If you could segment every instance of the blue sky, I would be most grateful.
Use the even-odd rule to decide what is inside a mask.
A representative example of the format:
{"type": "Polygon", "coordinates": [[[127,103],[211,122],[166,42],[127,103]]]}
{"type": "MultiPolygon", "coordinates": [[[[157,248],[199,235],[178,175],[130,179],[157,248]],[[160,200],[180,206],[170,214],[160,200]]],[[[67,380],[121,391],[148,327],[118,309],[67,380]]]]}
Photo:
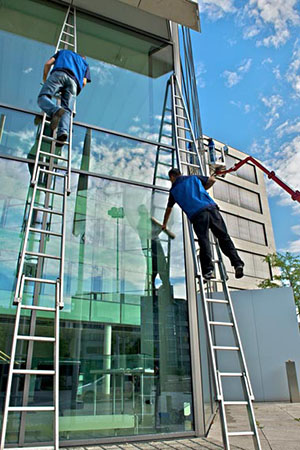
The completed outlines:
{"type": "MultiPolygon", "coordinates": [[[[200,103],[203,132],[229,145],[260,159],[281,178],[292,187],[300,190],[300,8],[300,2],[295,0],[200,0],[201,33],[192,32],[192,38],[200,103]]],[[[300,253],[300,204],[293,201],[287,193],[276,186],[274,182],[267,182],[268,193],[277,250],[300,253]]]]}

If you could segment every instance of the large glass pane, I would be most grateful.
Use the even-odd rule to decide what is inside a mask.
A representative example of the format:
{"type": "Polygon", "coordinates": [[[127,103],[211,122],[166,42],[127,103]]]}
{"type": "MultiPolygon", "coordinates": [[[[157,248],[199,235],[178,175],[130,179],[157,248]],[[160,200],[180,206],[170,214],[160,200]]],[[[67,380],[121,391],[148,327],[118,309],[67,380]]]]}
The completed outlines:
{"type": "MultiPolygon", "coordinates": [[[[151,38],[78,12],[77,24],[78,32],[78,51],[85,54],[91,70],[92,83],[84,89],[77,101],[77,120],[86,123],[124,132],[145,138],[157,140],[158,136],[167,81],[173,68],[172,53],[172,46],[156,39],[151,38]]],[[[0,55],[1,59],[0,82],[0,103],[38,111],[37,101],[44,64],[53,55],[66,9],[40,0],[2,0],[0,6],[0,55]]]]}
{"type": "MultiPolygon", "coordinates": [[[[192,402],[190,356],[181,218],[180,210],[175,208],[169,225],[177,237],[171,241],[152,220],[152,215],[161,222],[167,199],[167,193],[85,175],[72,174],[72,192],[68,200],[65,277],[65,307],[61,313],[60,360],[60,439],[91,439],[107,436],[184,431],[193,429],[193,406],[192,402]]],[[[1,328],[1,402],[3,406],[15,309],[11,304],[18,258],[24,226],[24,220],[30,175],[27,164],[3,160],[2,188],[1,269],[1,322],[7,324],[1,328]]],[[[53,416],[46,412],[22,417],[19,413],[10,418],[8,428],[8,443],[19,443],[20,435],[25,443],[49,441],[52,436],[53,416]]],[[[23,395],[28,395],[28,404],[45,406],[53,403],[52,381],[41,377],[33,377],[26,391],[22,376],[13,384],[13,401],[16,406],[22,404],[23,395]]],[[[27,312],[21,320],[21,334],[27,334],[34,322],[37,336],[53,336],[53,319],[50,313],[40,312],[36,320],[27,312]]],[[[38,290],[28,281],[24,289],[23,302],[30,305],[37,295],[41,306],[52,306],[55,296],[51,285],[38,290]]],[[[36,343],[33,350],[32,364],[35,369],[50,369],[53,364],[53,347],[36,343]]],[[[46,260],[42,268],[41,277],[55,279],[57,271],[56,261],[46,260]]],[[[44,244],[43,251],[48,254],[58,254],[59,238],[51,235],[44,244]]],[[[27,357],[27,345],[17,347],[17,367],[25,368],[27,357]]],[[[30,256],[25,263],[27,276],[36,276],[38,259],[30,256]]],[[[59,231],[60,219],[52,217],[47,226],[50,231],[59,231]]],[[[59,211],[61,200],[51,194],[51,207],[59,211]]],[[[40,241],[32,237],[29,242],[32,251],[39,249],[40,241]]],[[[33,219],[35,227],[39,226],[41,217],[37,214],[33,219]]],[[[42,191],[35,204],[44,204],[42,191]]]]}

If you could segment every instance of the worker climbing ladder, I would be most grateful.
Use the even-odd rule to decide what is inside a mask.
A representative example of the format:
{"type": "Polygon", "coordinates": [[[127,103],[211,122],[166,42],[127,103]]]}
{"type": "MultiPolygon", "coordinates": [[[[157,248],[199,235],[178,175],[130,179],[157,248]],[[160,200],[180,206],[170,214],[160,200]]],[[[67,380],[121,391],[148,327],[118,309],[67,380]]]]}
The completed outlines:
{"type": "MultiPolygon", "coordinates": [[[[24,446],[25,440],[26,414],[32,412],[53,412],[53,446],[37,447],[41,449],[59,449],[59,314],[64,305],[63,289],[65,247],[66,209],[67,196],[71,191],[71,158],[73,118],[71,116],[68,142],[61,143],[57,139],[57,133],[50,133],[50,121],[44,113],[37,142],[35,161],[32,172],[31,185],[32,191],[28,206],[28,213],[26,217],[25,232],[19,259],[15,294],[13,302],[17,307],[12,344],[1,435],[0,450],[4,450],[7,439],[7,426],[10,413],[20,413],[21,417],[19,433],[18,449],[22,448],[31,449],[24,446]],[[30,405],[30,387],[34,376],[39,377],[53,377],[53,404],[42,406],[30,405]],[[41,369],[37,367],[32,367],[34,344],[39,342],[53,344],[53,369],[41,369]],[[51,315],[54,323],[54,336],[36,336],[36,324],[39,313],[51,315]],[[24,377],[24,385],[22,399],[22,405],[12,406],[12,389],[17,377],[24,377]],[[23,363],[16,361],[17,344],[27,344],[25,367],[23,363]],[[42,293],[47,289],[51,289],[51,305],[43,306],[42,293]],[[28,332],[22,333],[22,320],[27,312],[30,316],[28,332]],[[50,253],[46,253],[49,246],[55,250],[50,253]],[[32,268],[28,274],[28,264],[32,268]]],[[[75,7],[69,6],[60,33],[55,52],[61,49],[68,49],[77,52],[76,27],[76,12],[75,7]]]]}
{"type": "MultiPolygon", "coordinates": [[[[230,438],[237,436],[248,436],[253,438],[253,443],[256,450],[261,449],[252,403],[254,399],[245,358],[230,294],[227,284],[227,277],[223,262],[221,252],[217,240],[212,242],[216,249],[215,270],[220,278],[214,281],[222,286],[223,294],[223,299],[213,297],[213,290],[208,282],[205,290],[198,255],[199,251],[190,222],[189,224],[189,234],[193,251],[195,274],[203,304],[204,316],[208,339],[209,354],[213,373],[216,395],[216,399],[219,404],[223,441],[225,450],[230,450],[230,438]],[[249,420],[249,430],[229,429],[226,409],[227,405],[233,408],[246,407],[249,420]],[[225,397],[224,381],[230,379],[233,384],[238,381],[242,391],[242,398],[238,400],[232,400],[225,397]],[[221,362],[225,354],[235,353],[239,369],[234,371],[221,370],[221,362]],[[235,344],[225,345],[218,341],[222,333],[218,333],[221,327],[231,333],[231,340],[235,344]],[[218,306],[225,307],[228,321],[219,321],[214,318],[215,310],[218,306]]],[[[204,174],[196,140],[194,135],[188,110],[177,78],[173,75],[170,82],[172,94],[172,111],[175,135],[175,143],[178,167],[184,175],[204,174]]]]}

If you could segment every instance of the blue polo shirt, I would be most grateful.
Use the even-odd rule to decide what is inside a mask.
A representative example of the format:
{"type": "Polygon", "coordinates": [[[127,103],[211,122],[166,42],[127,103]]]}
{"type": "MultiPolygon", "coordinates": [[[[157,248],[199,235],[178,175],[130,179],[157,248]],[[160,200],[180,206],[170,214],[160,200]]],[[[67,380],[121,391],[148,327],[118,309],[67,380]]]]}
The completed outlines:
{"type": "Polygon", "coordinates": [[[179,205],[191,221],[192,221],[199,212],[208,208],[215,208],[217,205],[207,192],[204,187],[208,181],[208,177],[193,175],[191,176],[179,176],[173,184],[169,194],[168,207],[173,207],[176,202],[179,205]]]}
{"type": "Polygon", "coordinates": [[[62,71],[66,73],[76,82],[77,86],[77,95],[79,94],[83,86],[83,79],[86,78],[87,82],[91,82],[90,70],[88,64],[83,57],[76,53],[70,50],[61,50],[52,56],[55,60],[54,66],[51,73],[58,71],[62,71]]]}

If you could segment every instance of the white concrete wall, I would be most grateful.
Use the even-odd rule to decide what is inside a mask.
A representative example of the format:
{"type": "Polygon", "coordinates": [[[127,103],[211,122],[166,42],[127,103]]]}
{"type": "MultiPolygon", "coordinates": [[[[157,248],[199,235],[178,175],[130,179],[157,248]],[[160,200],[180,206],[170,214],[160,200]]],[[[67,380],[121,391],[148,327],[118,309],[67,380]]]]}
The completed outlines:
{"type": "MultiPolygon", "coordinates": [[[[289,401],[289,392],[285,364],[287,360],[295,360],[298,379],[298,383],[300,388],[300,336],[292,289],[288,288],[236,291],[232,292],[232,299],[248,367],[256,401],[289,401]]],[[[219,367],[225,371],[233,371],[238,370],[238,362],[233,352],[223,352],[219,356],[219,367]]],[[[227,382],[225,395],[234,400],[240,398],[240,393],[237,389],[236,383],[232,379],[227,382]]],[[[216,337],[219,343],[224,345],[233,343],[229,336],[229,330],[224,330],[225,327],[217,327],[216,337]]],[[[221,305],[214,305],[215,320],[229,320],[224,313],[225,308],[221,311],[221,305]]]]}

